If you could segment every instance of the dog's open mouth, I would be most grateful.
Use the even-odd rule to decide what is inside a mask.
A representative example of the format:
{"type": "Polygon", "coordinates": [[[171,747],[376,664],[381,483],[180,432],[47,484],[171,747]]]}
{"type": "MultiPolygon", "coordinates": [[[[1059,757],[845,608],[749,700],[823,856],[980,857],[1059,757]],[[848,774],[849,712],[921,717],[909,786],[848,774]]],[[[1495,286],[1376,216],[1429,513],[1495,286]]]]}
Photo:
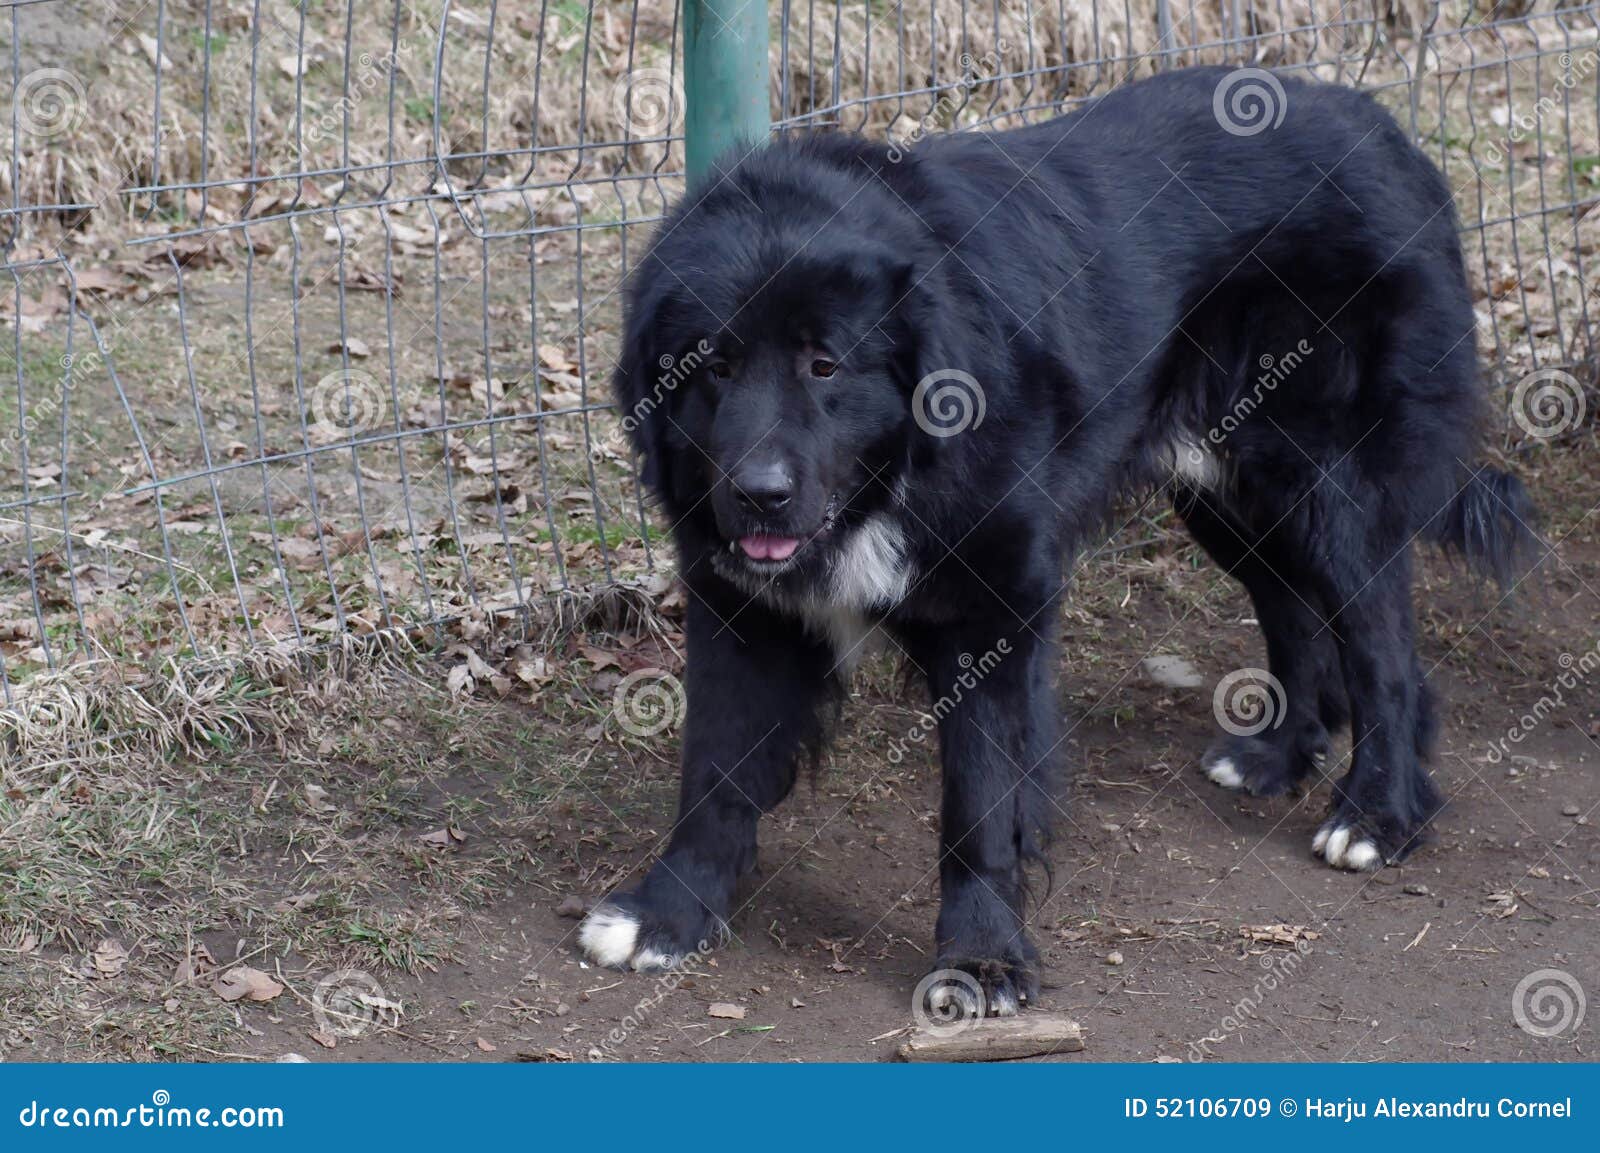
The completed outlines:
{"type": "Polygon", "coordinates": [[[831,531],[838,519],[840,503],[835,497],[828,502],[821,523],[809,531],[798,535],[789,535],[773,533],[750,533],[729,542],[729,550],[755,569],[766,572],[775,572],[784,568],[808,547],[831,531]]]}
{"type": "Polygon", "coordinates": [[[800,538],[762,534],[743,536],[736,543],[747,559],[762,562],[774,561],[779,562],[788,560],[799,548],[802,542],[800,538]]]}

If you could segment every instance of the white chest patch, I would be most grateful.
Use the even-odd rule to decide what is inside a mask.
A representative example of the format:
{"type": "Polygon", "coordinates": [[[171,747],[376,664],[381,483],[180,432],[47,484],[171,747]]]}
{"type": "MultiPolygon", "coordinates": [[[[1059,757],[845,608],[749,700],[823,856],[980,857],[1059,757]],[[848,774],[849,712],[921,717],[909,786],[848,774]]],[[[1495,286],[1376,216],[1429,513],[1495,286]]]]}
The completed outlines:
{"type": "Polygon", "coordinates": [[[816,633],[828,639],[840,668],[847,673],[866,651],[875,615],[888,611],[905,598],[914,582],[914,570],[908,558],[904,531],[890,516],[877,513],[852,532],[835,558],[826,579],[825,592],[804,599],[792,607],[816,633]]]}
{"type": "Polygon", "coordinates": [[[1217,489],[1222,479],[1222,467],[1218,458],[1203,441],[1184,439],[1172,440],[1164,454],[1175,477],[1196,488],[1207,490],[1217,489]]]}
{"type": "Polygon", "coordinates": [[[883,513],[869,518],[853,532],[836,559],[830,575],[830,600],[834,605],[865,611],[886,609],[900,602],[909,590],[912,579],[911,567],[905,558],[906,546],[904,532],[896,522],[883,513]]]}

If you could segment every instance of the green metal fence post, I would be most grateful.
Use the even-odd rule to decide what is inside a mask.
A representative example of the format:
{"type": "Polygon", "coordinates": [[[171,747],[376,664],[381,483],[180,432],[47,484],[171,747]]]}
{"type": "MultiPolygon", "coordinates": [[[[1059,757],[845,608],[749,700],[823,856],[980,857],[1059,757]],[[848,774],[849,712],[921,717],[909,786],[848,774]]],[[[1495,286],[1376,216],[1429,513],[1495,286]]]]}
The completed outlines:
{"type": "Polygon", "coordinates": [[[684,35],[684,90],[686,105],[686,157],[688,179],[693,185],[705,174],[712,162],[733,148],[748,149],[764,141],[770,132],[768,61],[769,30],[766,0],[682,0],[684,35]]]}

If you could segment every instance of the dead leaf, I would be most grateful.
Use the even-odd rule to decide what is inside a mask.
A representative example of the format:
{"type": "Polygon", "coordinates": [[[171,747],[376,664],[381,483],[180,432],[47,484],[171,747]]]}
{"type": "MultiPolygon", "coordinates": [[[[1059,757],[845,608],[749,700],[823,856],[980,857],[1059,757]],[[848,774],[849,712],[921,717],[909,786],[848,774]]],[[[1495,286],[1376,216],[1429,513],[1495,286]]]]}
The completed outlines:
{"type": "Polygon", "coordinates": [[[712,1003],[708,1009],[708,1016],[719,1018],[737,1020],[743,1020],[746,1015],[746,1009],[742,1006],[731,1003],[712,1003]]]}
{"type": "Polygon", "coordinates": [[[320,1030],[308,1032],[308,1036],[318,1044],[328,1049],[334,1049],[337,1043],[337,1038],[329,1033],[320,1030]]]}
{"type": "Polygon", "coordinates": [[[579,649],[583,658],[592,664],[597,671],[610,667],[621,669],[622,665],[617,654],[583,644],[579,649]]]}
{"type": "Polygon", "coordinates": [[[313,813],[323,813],[335,811],[337,806],[329,800],[327,791],[324,787],[311,783],[305,783],[304,792],[310,807],[313,813]]]}
{"type": "Polygon", "coordinates": [[[579,408],[583,403],[581,394],[575,390],[545,388],[540,394],[540,406],[542,412],[559,412],[579,408]]]}
{"type": "Polygon", "coordinates": [[[348,337],[341,342],[335,342],[326,347],[326,351],[331,355],[339,355],[343,352],[353,359],[364,359],[370,357],[371,353],[370,348],[364,341],[356,337],[348,337]]]}
{"type": "Polygon", "coordinates": [[[171,984],[193,984],[196,978],[216,968],[216,962],[208,947],[202,942],[194,942],[191,948],[190,955],[179,962],[175,969],[171,984]]]}
{"type": "Polygon", "coordinates": [[[465,841],[464,832],[454,827],[446,827],[422,835],[418,838],[424,844],[436,847],[453,848],[465,841]]]}
{"type": "Polygon", "coordinates": [[[476,1038],[476,1046],[481,1052],[489,1053],[497,1051],[497,1047],[492,1043],[481,1037],[476,1038]]]}
{"type": "Polygon", "coordinates": [[[126,967],[128,960],[128,952],[117,940],[107,938],[97,944],[90,958],[92,969],[91,975],[100,978],[108,978],[120,975],[126,967]]]}
{"type": "Polygon", "coordinates": [[[229,969],[216,979],[212,987],[222,1000],[232,1003],[241,1000],[260,1002],[271,1001],[283,993],[285,987],[265,972],[249,966],[240,965],[229,969]]]}

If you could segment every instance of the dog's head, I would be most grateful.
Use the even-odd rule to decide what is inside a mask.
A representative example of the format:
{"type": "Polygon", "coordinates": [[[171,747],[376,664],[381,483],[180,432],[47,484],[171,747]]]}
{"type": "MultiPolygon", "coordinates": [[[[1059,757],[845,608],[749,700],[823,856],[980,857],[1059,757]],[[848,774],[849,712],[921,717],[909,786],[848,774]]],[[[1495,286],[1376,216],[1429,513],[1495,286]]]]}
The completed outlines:
{"type": "Polygon", "coordinates": [[[775,147],[753,157],[670,214],[630,285],[623,348],[615,385],[625,425],[645,459],[645,482],[662,496],[672,519],[720,548],[719,567],[764,577],[815,572],[850,524],[887,502],[905,471],[914,440],[910,399],[939,326],[919,247],[926,243],[912,218],[870,171],[854,173],[805,148],[775,147]]]}

